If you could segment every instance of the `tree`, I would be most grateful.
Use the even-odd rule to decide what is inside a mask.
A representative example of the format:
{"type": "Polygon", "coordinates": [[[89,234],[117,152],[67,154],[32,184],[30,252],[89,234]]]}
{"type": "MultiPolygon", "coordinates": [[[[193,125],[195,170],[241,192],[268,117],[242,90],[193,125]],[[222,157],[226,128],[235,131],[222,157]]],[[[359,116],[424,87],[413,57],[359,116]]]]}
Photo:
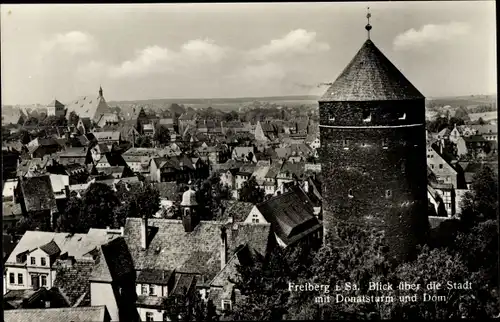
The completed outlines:
{"type": "Polygon", "coordinates": [[[50,115],[52,116],[47,116],[42,122],[43,125],[50,126],[66,126],[68,122],[64,116],[60,116],[50,115]]]}
{"type": "Polygon", "coordinates": [[[150,184],[144,184],[138,188],[128,191],[119,195],[118,197],[122,202],[114,211],[114,224],[116,227],[120,227],[124,225],[127,217],[141,217],[145,216],[150,218],[160,209],[160,200],[159,191],[150,184]]]}
{"type": "Polygon", "coordinates": [[[248,179],[248,180],[244,182],[242,187],[239,191],[240,201],[244,201],[249,202],[256,204],[262,202],[264,198],[265,193],[263,189],[260,188],[254,176],[253,176],[248,179]]]}
{"type": "Polygon", "coordinates": [[[168,144],[170,141],[170,133],[167,127],[163,126],[164,125],[161,125],[157,126],[155,133],[153,137],[153,140],[161,144],[168,144]]]}
{"type": "Polygon", "coordinates": [[[68,124],[76,126],[77,125],[79,121],[79,117],[77,113],[75,111],[71,111],[69,115],[69,120],[68,124]]]}
{"type": "Polygon", "coordinates": [[[83,207],[83,203],[81,199],[75,196],[71,196],[66,205],[64,213],[59,217],[58,228],[60,231],[74,233],[86,233],[86,231],[82,230],[79,225],[82,211],[83,207]]]}
{"type": "Polygon", "coordinates": [[[290,267],[286,257],[285,251],[278,247],[274,249],[273,253],[266,259],[255,259],[242,265],[237,265],[237,276],[234,280],[230,279],[234,284],[234,288],[241,293],[241,300],[237,301],[233,307],[232,311],[228,312],[228,318],[232,320],[247,320],[268,321],[281,320],[288,310],[288,301],[290,294],[288,287],[290,272],[290,267]]]}
{"type": "Polygon", "coordinates": [[[101,183],[92,183],[86,190],[82,199],[82,206],[78,226],[78,230],[87,232],[89,228],[104,228],[113,226],[119,228],[115,225],[113,216],[114,210],[120,203],[115,193],[108,185],[101,183]]]}
{"type": "Polygon", "coordinates": [[[137,147],[150,148],[152,147],[152,143],[150,138],[146,136],[140,136],[136,139],[135,146],[137,147]]]}
{"type": "Polygon", "coordinates": [[[196,191],[196,199],[201,211],[200,216],[202,220],[211,220],[222,212],[222,200],[227,199],[229,195],[228,189],[221,184],[219,176],[214,174],[205,180],[197,180],[195,184],[197,188],[196,191]]]}
{"type": "Polygon", "coordinates": [[[448,289],[446,282],[459,283],[463,286],[465,282],[474,281],[472,275],[469,271],[459,255],[451,253],[446,249],[435,249],[431,250],[425,246],[416,260],[411,262],[400,265],[395,272],[395,280],[398,282],[409,282],[422,284],[418,291],[398,291],[399,295],[410,295],[417,294],[417,301],[396,301],[396,306],[391,313],[391,318],[405,319],[410,317],[424,319],[477,318],[486,317],[484,310],[482,310],[475,289],[448,289]],[[446,301],[423,301],[424,293],[433,296],[445,296],[446,301]],[[438,290],[429,290],[425,286],[432,282],[438,282],[445,285],[438,290]]]}
{"type": "Polygon", "coordinates": [[[490,219],[496,219],[498,206],[498,182],[492,169],[487,166],[483,166],[473,179],[472,187],[472,191],[465,194],[462,200],[462,209],[461,220],[468,223],[471,226],[478,222],[490,219]]]}
{"type": "Polygon", "coordinates": [[[31,116],[25,121],[24,125],[29,126],[38,125],[39,123],[39,122],[38,118],[31,116]]]}

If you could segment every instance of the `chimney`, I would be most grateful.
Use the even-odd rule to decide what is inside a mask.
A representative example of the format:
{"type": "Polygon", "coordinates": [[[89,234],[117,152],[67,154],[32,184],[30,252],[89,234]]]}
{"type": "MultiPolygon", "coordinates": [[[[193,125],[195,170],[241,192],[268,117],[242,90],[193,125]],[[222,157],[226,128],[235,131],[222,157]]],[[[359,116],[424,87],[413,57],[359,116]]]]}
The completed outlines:
{"type": "Polygon", "coordinates": [[[195,219],[191,213],[191,209],[187,208],[185,209],[184,210],[184,214],[182,220],[185,232],[191,232],[193,231],[196,224],[194,221],[195,219]]]}
{"type": "Polygon", "coordinates": [[[144,250],[148,249],[147,248],[147,217],[148,216],[144,215],[143,216],[141,219],[141,248],[144,250]]]}
{"type": "Polygon", "coordinates": [[[226,228],[227,227],[223,226],[221,228],[221,259],[220,257],[221,263],[221,270],[225,267],[227,260],[227,239],[226,228]]]}

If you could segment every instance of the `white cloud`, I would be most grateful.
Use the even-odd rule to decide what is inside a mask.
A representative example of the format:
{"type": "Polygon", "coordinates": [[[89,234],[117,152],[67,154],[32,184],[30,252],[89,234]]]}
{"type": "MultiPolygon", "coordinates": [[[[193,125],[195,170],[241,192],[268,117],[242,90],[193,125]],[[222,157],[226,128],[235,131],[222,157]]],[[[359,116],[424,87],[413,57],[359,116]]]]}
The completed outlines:
{"type": "Polygon", "coordinates": [[[182,52],[193,58],[202,58],[207,59],[211,62],[215,63],[223,59],[226,55],[226,49],[215,44],[213,40],[209,39],[202,40],[196,39],[188,42],[182,46],[182,52]]]}
{"type": "Polygon", "coordinates": [[[427,45],[440,42],[453,40],[455,38],[460,37],[468,33],[469,33],[470,27],[468,24],[459,22],[452,22],[445,24],[428,24],[423,26],[418,30],[410,29],[396,36],[393,43],[394,50],[405,50],[425,47],[427,45]]]}
{"type": "Polygon", "coordinates": [[[41,51],[45,53],[61,51],[72,55],[77,54],[87,54],[92,52],[97,49],[97,44],[94,38],[89,34],[83,32],[77,31],[73,31],[63,34],[57,34],[53,36],[49,39],[42,41],[41,46],[41,51]]]}
{"type": "Polygon", "coordinates": [[[126,61],[118,66],[114,66],[110,68],[110,77],[119,77],[133,75],[141,75],[150,73],[163,71],[169,68],[169,64],[173,59],[174,54],[169,49],[158,46],[150,46],[137,52],[135,59],[126,61]]]}
{"type": "Polygon", "coordinates": [[[316,32],[312,31],[310,32],[303,29],[297,29],[290,32],[282,38],[271,40],[269,44],[260,47],[250,51],[249,56],[256,59],[263,60],[278,55],[305,54],[327,51],[331,48],[327,43],[317,41],[316,36],[316,32]]]}
{"type": "Polygon", "coordinates": [[[184,68],[188,68],[196,66],[200,64],[213,63],[218,63],[225,57],[227,49],[217,45],[210,39],[203,40],[197,39],[188,42],[182,45],[179,51],[174,51],[164,47],[156,46],[151,46],[138,51],[135,58],[124,62],[117,66],[113,66],[109,68],[110,76],[115,78],[131,76],[138,76],[153,73],[161,73],[174,71],[178,72],[184,68]]]}

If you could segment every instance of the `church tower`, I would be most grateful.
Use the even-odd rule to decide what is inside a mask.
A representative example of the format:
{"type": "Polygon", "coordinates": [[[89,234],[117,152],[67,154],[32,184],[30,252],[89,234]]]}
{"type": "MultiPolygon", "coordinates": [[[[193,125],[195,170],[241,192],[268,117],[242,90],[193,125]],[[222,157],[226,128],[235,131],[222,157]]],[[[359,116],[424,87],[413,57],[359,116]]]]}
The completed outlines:
{"type": "Polygon", "coordinates": [[[324,206],[323,220],[325,243],[342,242],[335,239],[335,227],[340,223],[349,223],[384,232],[392,256],[397,259],[406,256],[420,240],[428,227],[427,210],[427,181],[425,115],[425,98],[385,56],[369,38],[372,27],[369,23],[370,13],[367,14],[368,22],[366,26],[368,38],[354,57],[319,101],[321,147],[319,152],[321,161],[324,181],[322,187],[324,206]]]}

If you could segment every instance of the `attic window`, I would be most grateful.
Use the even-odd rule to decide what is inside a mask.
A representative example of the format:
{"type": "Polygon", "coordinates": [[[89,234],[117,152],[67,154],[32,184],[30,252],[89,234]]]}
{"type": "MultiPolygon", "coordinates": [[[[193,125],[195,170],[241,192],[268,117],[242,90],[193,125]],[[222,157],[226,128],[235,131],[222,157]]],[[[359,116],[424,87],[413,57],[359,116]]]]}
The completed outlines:
{"type": "Polygon", "coordinates": [[[443,168],[443,164],[439,164],[439,169],[442,169],[443,168]]]}
{"type": "Polygon", "coordinates": [[[353,191],[354,190],[350,189],[348,191],[348,196],[349,198],[353,198],[354,196],[353,195],[353,191]]]}

